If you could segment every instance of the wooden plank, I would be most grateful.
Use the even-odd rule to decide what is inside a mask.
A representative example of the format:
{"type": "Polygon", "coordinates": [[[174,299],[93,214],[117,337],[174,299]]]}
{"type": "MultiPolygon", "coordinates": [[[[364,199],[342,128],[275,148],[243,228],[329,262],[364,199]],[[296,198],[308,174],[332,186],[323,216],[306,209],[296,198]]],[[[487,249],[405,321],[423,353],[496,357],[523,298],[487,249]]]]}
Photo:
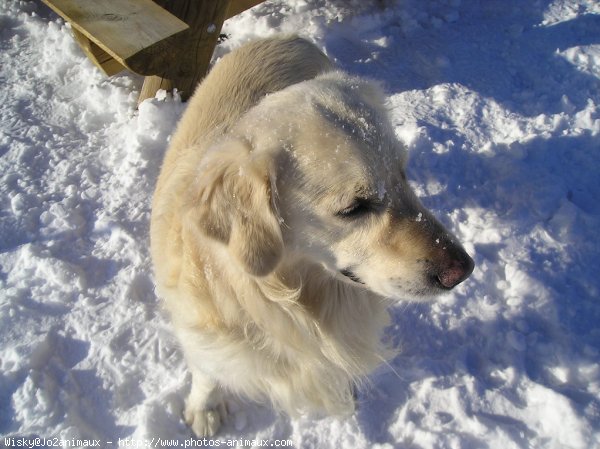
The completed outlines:
{"type": "Polygon", "coordinates": [[[111,76],[127,69],[84,35],[75,29],[72,29],[73,36],[89,59],[107,76],[111,76]]]}
{"type": "Polygon", "coordinates": [[[151,0],[42,0],[66,20],[70,22],[75,29],[85,36],[120,63],[133,71],[144,75],[157,73],[162,65],[161,61],[147,61],[146,58],[155,58],[158,54],[169,52],[169,41],[173,41],[175,36],[183,32],[189,28],[187,24],[161,7],[151,0]]]}
{"type": "Polygon", "coordinates": [[[231,2],[226,13],[226,20],[238,14],[259,4],[264,2],[266,0],[231,0],[231,2]]]}

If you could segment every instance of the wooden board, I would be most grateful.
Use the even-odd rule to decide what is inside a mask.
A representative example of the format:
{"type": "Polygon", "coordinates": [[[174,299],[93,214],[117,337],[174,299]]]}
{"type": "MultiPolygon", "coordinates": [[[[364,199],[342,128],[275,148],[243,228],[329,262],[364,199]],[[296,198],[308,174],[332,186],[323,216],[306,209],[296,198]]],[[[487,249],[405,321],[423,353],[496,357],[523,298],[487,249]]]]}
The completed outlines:
{"type": "Polygon", "coordinates": [[[42,0],[66,20],[70,22],[75,29],[97,45],[122,65],[137,73],[148,75],[158,73],[163,65],[157,60],[161,53],[169,53],[169,43],[180,33],[188,29],[188,25],[161,7],[151,0],[42,0]]]}
{"type": "Polygon", "coordinates": [[[226,20],[238,14],[259,4],[264,2],[266,0],[231,0],[228,9],[226,13],[226,20]]]}

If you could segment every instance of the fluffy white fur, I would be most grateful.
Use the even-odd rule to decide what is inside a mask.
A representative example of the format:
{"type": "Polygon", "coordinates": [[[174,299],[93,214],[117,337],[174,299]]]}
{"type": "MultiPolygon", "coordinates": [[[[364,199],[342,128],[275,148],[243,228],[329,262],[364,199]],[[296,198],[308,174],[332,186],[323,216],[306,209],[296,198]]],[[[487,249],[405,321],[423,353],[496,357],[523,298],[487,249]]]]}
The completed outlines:
{"type": "Polygon", "coordinates": [[[353,388],[388,355],[379,340],[387,321],[385,297],[424,297],[455,285],[469,275],[473,263],[455,241],[419,203],[404,178],[405,150],[395,138],[384,108],[380,89],[368,81],[339,72],[314,45],[294,36],[268,39],[246,45],[223,58],[199,86],[187,108],[166,155],[154,196],[151,229],[152,254],[159,294],[163,297],[192,374],[192,387],[183,415],[198,436],[215,434],[223,417],[222,389],[260,400],[266,399],[291,414],[311,409],[343,414],[353,411],[353,388]]]}

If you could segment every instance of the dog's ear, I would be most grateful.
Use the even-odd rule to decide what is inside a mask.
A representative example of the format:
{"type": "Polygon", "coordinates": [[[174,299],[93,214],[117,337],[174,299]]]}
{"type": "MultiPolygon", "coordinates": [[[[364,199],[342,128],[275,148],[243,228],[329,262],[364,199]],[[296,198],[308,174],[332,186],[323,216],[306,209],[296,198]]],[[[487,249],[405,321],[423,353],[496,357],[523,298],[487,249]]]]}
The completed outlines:
{"type": "Polygon", "coordinates": [[[227,244],[231,254],[251,275],[262,276],[269,274],[276,266],[282,256],[283,244],[279,221],[275,207],[275,191],[271,158],[267,156],[256,156],[251,153],[249,143],[239,140],[232,140],[210,149],[201,165],[194,191],[189,217],[205,235],[227,244]]]}

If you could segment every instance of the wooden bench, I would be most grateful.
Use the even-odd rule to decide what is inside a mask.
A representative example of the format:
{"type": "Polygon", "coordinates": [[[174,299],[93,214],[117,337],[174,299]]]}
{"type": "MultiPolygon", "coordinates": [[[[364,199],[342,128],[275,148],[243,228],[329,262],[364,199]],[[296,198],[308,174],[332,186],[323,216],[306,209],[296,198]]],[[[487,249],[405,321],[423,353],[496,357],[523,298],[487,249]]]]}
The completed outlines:
{"type": "Polygon", "coordinates": [[[47,0],[42,1],[72,25],[73,35],[90,60],[109,77],[125,69],[146,76],[138,102],[153,97],[158,90],[177,88],[185,101],[206,73],[224,21],[264,1],[260,0],[47,0]]]}

